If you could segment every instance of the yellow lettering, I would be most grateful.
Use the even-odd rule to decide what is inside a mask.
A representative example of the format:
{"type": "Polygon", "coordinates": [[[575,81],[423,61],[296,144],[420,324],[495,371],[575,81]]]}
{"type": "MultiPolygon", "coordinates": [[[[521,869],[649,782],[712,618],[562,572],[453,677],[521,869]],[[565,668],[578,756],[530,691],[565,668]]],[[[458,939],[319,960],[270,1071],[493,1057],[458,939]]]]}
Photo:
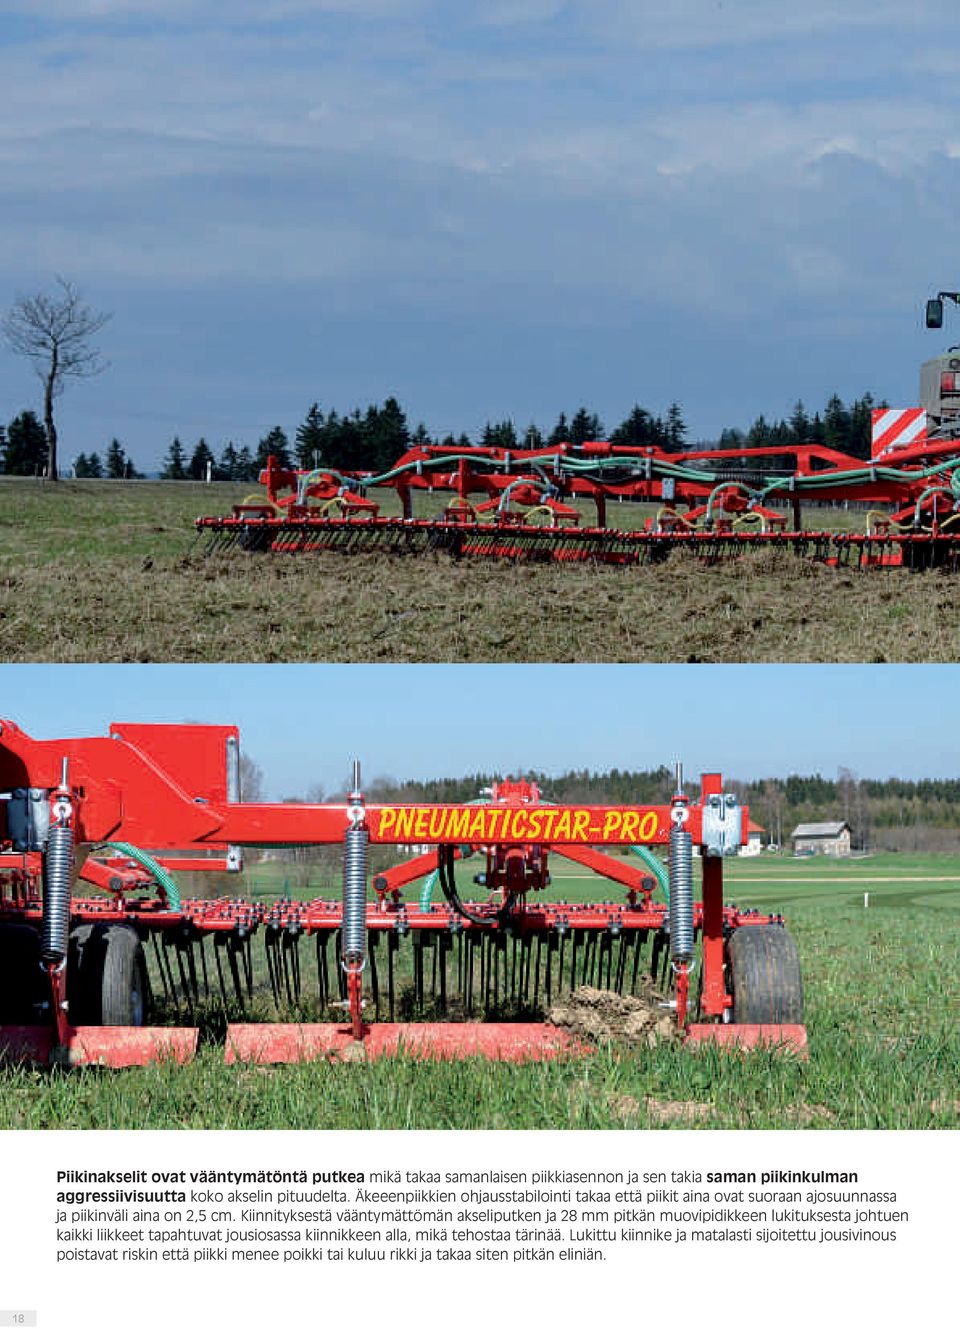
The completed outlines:
{"type": "Polygon", "coordinates": [[[618,810],[611,810],[605,813],[602,833],[604,841],[608,841],[612,838],[619,832],[622,820],[622,813],[618,810]]]}
{"type": "Polygon", "coordinates": [[[386,807],[380,810],[378,826],[378,835],[384,838],[389,835],[395,824],[397,815],[397,809],[390,807],[386,807]]]}
{"type": "Polygon", "coordinates": [[[451,811],[447,826],[447,838],[452,842],[463,842],[467,839],[469,822],[471,813],[469,808],[456,808],[451,811]]]}
{"type": "Polygon", "coordinates": [[[485,810],[479,809],[474,814],[470,824],[469,835],[470,842],[485,842],[487,837],[485,833],[486,821],[485,810]]]}
{"type": "Polygon", "coordinates": [[[623,840],[628,843],[635,840],[640,820],[640,815],[637,811],[628,809],[623,814],[622,832],[623,840]]]}
{"type": "Polygon", "coordinates": [[[586,842],[589,837],[590,813],[584,809],[577,809],[574,814],[572,834],[574,840],[586,842]]]}
{"type": "Polygon", "coordinates": [[[657,813],[651,810],[644,815],[640,822],[638,838],[641,842],[650,842],[656,839],[659,829],[659,823],[657,813]]]}
{"type": "Polygon", "coordinates": [[[400,842],[409,842],[413,837],[413,821],[415,809],[409,807],[397,809],[396,825],[394,838],[400,842]]]}

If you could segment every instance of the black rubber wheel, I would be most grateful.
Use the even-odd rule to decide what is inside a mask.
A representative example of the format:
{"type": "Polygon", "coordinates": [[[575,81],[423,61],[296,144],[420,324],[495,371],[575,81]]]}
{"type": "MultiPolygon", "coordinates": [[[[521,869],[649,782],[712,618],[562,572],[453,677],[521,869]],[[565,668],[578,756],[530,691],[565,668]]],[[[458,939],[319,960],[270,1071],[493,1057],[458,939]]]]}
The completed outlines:
{"type": "Polygon", "coordinates": [[[41,1005],[49,1000],[49,992],[40,962],[40,939],[37,929],[24,924],[8,924],[0,927],[0,1024],[33,1024],[41,1020],[41,1005]]]}
{"type": "Polygon", "coordinates": [[[125,925],[84,925],[71,932],[67,984],[70,1019],[74,1025],[144,1026],[149,1006],[149,984],[143,947],[134,929],[125,925]]]}
{"type": "Polygon", "coordinates": [[[798,951],[792,937],[781,926],[742,926],[734,931],[727,944],[727,957],[729,980],[733,998],[732,1019],[736,1024],[803,1024],[803,993],[798,951]]]}

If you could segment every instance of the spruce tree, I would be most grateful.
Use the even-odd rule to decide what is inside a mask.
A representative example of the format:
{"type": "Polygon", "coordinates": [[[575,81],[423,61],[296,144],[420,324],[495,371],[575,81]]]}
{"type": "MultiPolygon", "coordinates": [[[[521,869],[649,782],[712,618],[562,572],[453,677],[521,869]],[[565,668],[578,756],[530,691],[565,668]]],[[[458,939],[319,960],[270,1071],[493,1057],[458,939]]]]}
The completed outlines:
{"type": "Polygon", "coordinates": [[[250,482],[257,481],[259,477],[259,469],[248,445],[244,444],[237,452],[236,473],[234,478],[241,482],[250,482]]]}
{"type": "Polygon", "coordinates": [[[124,450],[118,439],[114,437],[108,447],[105,459],[106,477],[112,479],[122,479],[128,474],[128,464],[124,450]]]}
{"type": "Polygon", "coordinates": [[[238,454],[232,442],[229,440],[222,453],[218,468],[223,479],[234,481],[242,478],[238,473],[238,454]]]}
{"type": "Polygon", "coordinates": [[[679,450],[683,448],[687,432],[687,428],[679,403],[673,402],[668,409],[667,418],[667,430],[669,446],[674,449],[679,450]]]}
{"type": "Polygon", "coordinates": [[[314,402],[296,431],[296,456],[298,464],[304,468],[311,469],[322,463],[324,453],[325,431],[325,422],[323,414],[319,408],[318,403],[314,402]]]}
{"type": "Polygon", "coordinates": [[[87,472],[88,478],[99,479],[103,477],[103,467],[102,462],[97,452],[92,452],[87,462],[87,472]]]}
{"type": "Polygon", "coordinates": [[[795,405],[790,420],[790,426],[796,443],[803,444],[809,442],[810,420],[806,412],[802,400],[798,400],[795,405]]]}
{"type": "Polygon", "coordinates": [[[291,468],[290,446],[288,438],[281,426],[275,426],[270,432],[259,441],[256,456],[256,462],[258,470],[266,467],[268,457],[272,455],[281,468],[291,468]]]}
{"type": "Polygon", "coordinates": [[[654,422],[649,412],[640,406],[635,405],[628,416],[610,435],[610,442],[622,446],[648,446],[655,442],[656,433],[654,422]]]}
{"type": "Polygon", "coordinates": [[[24,411],[9,423],[6,432],[3,459],[3,471],[9,475],[31,476],[45,474],[48,457],[48,449],[46,433],[34,412],[24,411]]]}
{"type": "Polygon", "coordinates": [[[531,422],[525,430],[522,442],[522,448],[531,450],[544,448],[544,441],[542,433],[536,424],[531,422]]]}
{"type": "Polygon", "coordinates": [[[570,443],[570,429],[565,414],[561,412],[548,440],[550,446],[556,446],[562,443],[570,443]]]}
{"type": "Polygon", "coordinates": [[[184,448],[176,435],[172,441],[165,459],[164,469],[161,473],[161,478],[167,480],[185,480],[187,476],[184,448]]]}
{"type": "Polygon", "coordinates": [[[190,479],[206,481],[209,466],[212,474],[215,462],[214,454],[202,436],[198,442],[190,459],[189,468],[190,479]]]}
{"type": "Polygon", "coordinates": [[[574,416],[570,425],[570,441],[573,445],[578,446],[587,441],[595,441],[603,438],[603,426],[598,416],[581,407],[574,416]]]}

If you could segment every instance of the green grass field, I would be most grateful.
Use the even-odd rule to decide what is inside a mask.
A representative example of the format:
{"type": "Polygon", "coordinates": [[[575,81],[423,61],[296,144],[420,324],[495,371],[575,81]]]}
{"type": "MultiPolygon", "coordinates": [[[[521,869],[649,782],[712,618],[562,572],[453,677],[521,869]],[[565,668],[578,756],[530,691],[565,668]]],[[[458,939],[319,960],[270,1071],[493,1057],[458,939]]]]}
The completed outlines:
{"type": "MultiPolygon", "coordinates": [[[[250,555],[191,556],[196,515],[226,513],[254,487],[189,483],[66,481],[53,486],[30,480],[2,479],[0,483],[0,657],[8,661],[432,661],[953,661],[960,652],[960,578],[936,574],[838,572],[785,554],[763,553],[711,569],[684,555],[651,567],[527,566],[492,560],[454,561],[444,555],[405,559],[373,554],[250,555]]],[[[816,511],[810,524],[859,527],[864,515],[816,511]]],[[[616,506],[611,519],[625,526],[640,524],[648,510],[626,504],[616,506]]]]}
{"type": "MultiPolygon", "coordinates": [[[[956,961],[960,939],[960,860],[930,855],[888,855],[844,863],[767,857],[728,863],[726,897],[742,905],[783,911],[802,954],[811,1055],[806,1063],[761,1052],[747,1057],[685,1052],[674,1044],[633,1052],[611,1045],[588,1057],[523,1067],[481,1062],[422,1064],[406,1060],[358,1065],[309,1064],[263,1068],[222,1066],[218,1049],[203,1048],[196,1062],[181,1068],[164,1065],[129,1071],[42,1072],[8,1068],[0,1073],[0,1126],[7,1128],[408,1128],[597,1129],[670,1128],[956,1128],[960,1123],[960,989],[956,961]]],[[[602,898],[618,892],[555,861],[553,890],[558,898],[602,898]]],[[[289,868],[269,862],[248,873],[247,889],[278,891],[289,868]]],[[[298,885],[287,875],[290,892],[310,894],[333,887],[330,881],[298,885]]]]}

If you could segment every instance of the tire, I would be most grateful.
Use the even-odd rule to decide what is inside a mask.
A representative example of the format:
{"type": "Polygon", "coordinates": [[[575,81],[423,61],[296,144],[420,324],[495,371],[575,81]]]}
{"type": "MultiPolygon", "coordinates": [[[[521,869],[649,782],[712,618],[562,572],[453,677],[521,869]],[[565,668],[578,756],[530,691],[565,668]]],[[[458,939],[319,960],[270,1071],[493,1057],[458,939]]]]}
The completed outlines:
{"type": "Polygon", "coordinates": [[[49,1000],[49,992],[40,962],[40,939],[37,929],[25,924],[10,924],[0,927],[0,1024],[36,1024],[41,1018],[41,1006],[49,1000]]]}
{"type": "Polygon", "coordinates": [[[122,1026],[142,1027],[146,1022],[149,1006],[149,984],[143,947],[134,929],[125,925],[84,925],[71,932],[68,962],[68,993],[71,1022],[75,1025],[122,1026]]]}
{"type": "Polygon", "coordinates": [[[733,998],[733,1022],[737,1024],[802,1024],[804,1003],[799,958],[795,942],[781,926],[744,926],[735,930],[727,944],[727,957],[729,980],[733,998]]]}

